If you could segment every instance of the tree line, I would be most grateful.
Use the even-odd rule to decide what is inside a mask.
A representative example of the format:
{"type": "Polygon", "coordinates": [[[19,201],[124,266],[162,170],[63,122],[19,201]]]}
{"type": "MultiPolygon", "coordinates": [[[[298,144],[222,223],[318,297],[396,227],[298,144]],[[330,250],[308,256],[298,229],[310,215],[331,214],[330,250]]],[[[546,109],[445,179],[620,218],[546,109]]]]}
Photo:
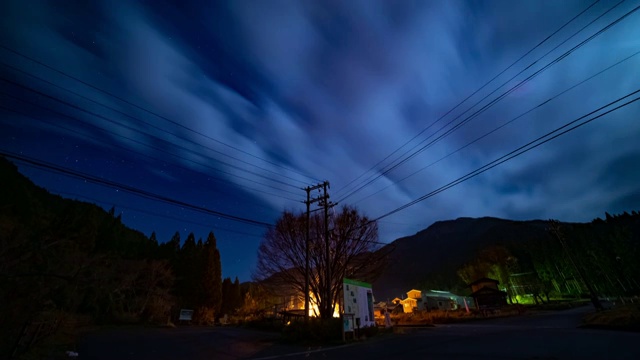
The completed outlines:
{"type": "Polygon", "coordinates": [[[207,240],[197,239],[192,232],[183,243],[178,232],[169,240],[159,245],[155,232],[149,237],[124,225],[114,208],[107,212],[96,205],[62,198],[36,186],[18,172],[16,167],[5,159],[0,159],[0,178],[4,179],[0,191],[0,305],[0,354],[25,350],[20,340],[31,335],[33,324],[53,324],[47,328],[53,333],[66,323],[88,323],[143,322],[164,323],[176,321],[180,308],[194,309],[193,321],[197,323],[211,323],[224,313],[231,313],[242,305],[239,280],[222,279],[220,255],[213,232],[208,233],[207,240]]]}
{"type": "Polygon", "coordinates": [[[640,214],[635,211],[614,215],[606,213],[604,219],[598,218],[588,223],[561,223],[551,220],[543,223],[544,229],[536,236],[526,239],[515,238],[508,241],[501,241],[477,250],[474,257],[458,267],[457,271],[445,273],[439,272],[430,274],[420,286],[449,289],[455,292],[464,293],[470,291],[465,285],[484,276],[498,280],[502,289],[507,292],[508,300],[514,303],[529,299],[537,303],[547,302],[553,298],[589,297],[591,289],[597,296],[623,299],[640,295],[640,266],[636,259],[640,256],[640,214]]]}

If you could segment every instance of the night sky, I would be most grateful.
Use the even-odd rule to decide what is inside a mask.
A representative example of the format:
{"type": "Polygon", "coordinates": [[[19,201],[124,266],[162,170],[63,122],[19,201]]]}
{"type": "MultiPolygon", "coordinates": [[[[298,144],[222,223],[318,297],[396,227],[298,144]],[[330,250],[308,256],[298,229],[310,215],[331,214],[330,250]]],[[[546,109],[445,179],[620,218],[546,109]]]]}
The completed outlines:
{"type": "MultiPolygon", "coordinates": [[[[111,185],[105,186],[15,161],[22,173],[50,192],[116,209],[124,223],[149,235],[154,230],[162,243],[178,230],[184,240],[191,231],[203,239],[213,229],[221,252],[223,276],[250,280],[265,223],[273,224],[283,210],[304,210],[305,187],[328,179],[332,201],[356,206],[372,219],[385,215],[578,118],[640,89],[640,23],[640,11],[633,12],[588,41],[590,37],[640,5],[639,1],[576,1],[565,0],[523,1],[354,1],[9,1],[0,2],[0,151],[162,196],[174,203],[137,196],[111,185]],[[184,203],[220,214],[190,210],[184,203]],[[230,221],[225,214],[252,221],[230,221]]],[[[613,213],[640,209],[640,104],[637,100],[489,170],[379,220],[380,240],[385,243],[414,233],[439,220],[487,216],[522,220],[554,218],[565,221],[587,221],[613,213]]],[[[579,121],[584,121],[638,98],[638,92],[579,121]]]]}

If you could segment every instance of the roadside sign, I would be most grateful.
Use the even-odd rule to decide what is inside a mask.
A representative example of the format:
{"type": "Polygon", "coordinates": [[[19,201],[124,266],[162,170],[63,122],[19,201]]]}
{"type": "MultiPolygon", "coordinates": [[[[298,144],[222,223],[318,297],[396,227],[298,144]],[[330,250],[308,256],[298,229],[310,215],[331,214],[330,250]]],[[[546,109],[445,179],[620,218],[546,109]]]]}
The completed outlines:
{"type": "Polygon", "coordinates": [[[193,310],[189,309],[182,309],[180,310],[179,321],[190,321],[192,320],[193,310]]]}

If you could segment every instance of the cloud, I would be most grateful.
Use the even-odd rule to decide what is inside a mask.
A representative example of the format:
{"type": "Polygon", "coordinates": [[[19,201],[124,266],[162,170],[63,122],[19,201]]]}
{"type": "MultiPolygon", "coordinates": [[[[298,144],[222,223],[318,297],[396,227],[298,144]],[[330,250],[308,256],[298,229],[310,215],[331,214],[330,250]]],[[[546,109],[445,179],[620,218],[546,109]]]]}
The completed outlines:
{"type": "MultiPolygon", "coordinates": [[[[301,200],[304,194],[299,188],[314,181],[299,174],[332,181],[332,199],[337,200],[349,193],[348,183],[374,166],[374,170],[353,183],[354,187],[375,176],[380,178],[344,202],[354,202],[387,186],[385,190],[356,204],[373,218],[428,193],[543,134],[635,88],[640,69],[640,57],[633,58],[442,161],[422,169],[487,132],[638,50],[636,39],[640,37],[634,15],[581,48],[451,134],[387,174],[388,165],[401,154],[439,137],[435,131],[456,117],[455,124],[630,8],[627,3],[539,62],[471,110],[465,110],[614,3],[603,1],[440,121],[436,120],[587,6],[581,1],[565,1],[561,7],[551,0],[539,2],[501,2],[471,3],[463,1],[426,2],[350,1],[237,1],[225,3],[186,2],[180,5],[103,2],[68,15],[69,9],[58,9],[74,21],[45,15],[51,10],[42,3],[23,13],[17,1],[4,6],[11,16],[15,36],[4,39],[39,58],[143,105],[181,125],[169,123],[94,91],[86,92],[93,98],[151,123],[153,127],[103,109],[99,110],[138,131],[111,124],[84,114],[82,118],[117,133],[111,141],[151,155],[155,150],[123,140],[123,135],[181,156],[167,160],[211,175],[218,168],[229,181],[301,200]],[[410,143],[411,138],[433,123],[432,127],[410,143]],[[378,162],[405,144],[399,151],[377,166],[378,162]],[[269,181],[264,178],[277,178],[294,186],[269,181]]],[[[462,216],[496,216],[523,219],[532,217],[587,221],[606,209],[630,207],[637,197],[635,163],[640,146],[632,134],[640,133],[637,104],[597,121],[384,220],[380,227],[382,241],[390,241],[433,221],[462,216]],[[403,228],[389,223],[415,224],[403,228]]],[[[301,204],[259,192],[254,194],[275,213],[301,204]]],[[[72,87],[72,82],[59,76],[55,80],[72,87]]]]}
{"type": "MultiPolygon", "coordinates": [[[[550,4],[504,4],[474,8],[460,2],[435,3],[413,9],[410,13],[399,10],[401,21],[388,18],[385,3],[367,3],[366,8],[355,2],[305,5],[282,3],[268,9],[261,3],[235,7],[233,14],[242,24],[242,53],[249,53],[257,71],[267,77],[275,92],[262,94],[284,104],[283,109],[304,107],[304,111],[293,111],[291,115],[307,114],[310,119],[298,120],[313,137],[310,142],[324,154],[319,163],[338,189],[391,152],[495,74],[540,40],[580,10],[584,4],[575,1],[559,11],[550,12],[550,4]],[[534,14],[554,14],[543,23],[534,14]]],[[[448,182],[585,112],[584,99],[589,99],[587,109],[615,97],[610,93],[593,91],[592,83],[494,135],[488,139],[409,180],[411,185],[393,188],[361,206],[373,214],[381,214],[448,182]]],[[[559,191],[571,186],[571,179],[585,169],[551,174],[530,162],[537,156],[522,156],[515,167],[534,167],[539,183],[512,185],[512,196],[486,190],[492,183],[509,182],[502,170],[482,175],[484,181],[471,182],[432,199],[399,216],[419,220],[462,214],[496,213],[506,217],[556,214],[543,205],[559,197],[572,205],[580,197],[576,191],[559,191]]],[[[626,37],[621,29],[586,47],[539,76],[467,126],[389,175],[378,188],[413,172],[491,128],[548,99],[550,93],[558,93],[620,57],[602,55],[602,45],[626,37]]],[[[535,152],[558,165],[557,155],[585,145],[570,136],[535,152]]],[[[614,72],[613,77],[599,83],[612,86],[622,74],[614,72]]],[[[545,58],[534,70],[558,56],[564,47],[545,58]]],[[[607,160],[596,155],[584,159],[596,164],[607,160]]],[[[604,6],[594,8],[589,18],[606,10],[604,6]]],[[[562,34],[566,37],[578,28],[578,22],[562,34]]],[[[590,210],[570,217],[585,219],[585,213],[592,214],[593,205],[590,210]]],[[[513,74],[515,70],[498,79],[496,86],[513,74]]],[[[566,216],[574,206],[568,204],[561,213],[566,216]]],[[[567,157],[561,164],[571,164],[576,159],[567,157]]],[[[600,22],[590,28],[591,33],[604,24],[600,22]]],[[[488,93],[490,87],[471,100],[488,93]]],[[[588,201],[603,204],[587,195],[588,201]]],[[[530,63],[534,57],[529,57],[522,65],[530,63]]],[[[450,117],[433,128],[441,127],[450,117]]],[[[578,150],[574,156],[585,156],[578,150]]]]}

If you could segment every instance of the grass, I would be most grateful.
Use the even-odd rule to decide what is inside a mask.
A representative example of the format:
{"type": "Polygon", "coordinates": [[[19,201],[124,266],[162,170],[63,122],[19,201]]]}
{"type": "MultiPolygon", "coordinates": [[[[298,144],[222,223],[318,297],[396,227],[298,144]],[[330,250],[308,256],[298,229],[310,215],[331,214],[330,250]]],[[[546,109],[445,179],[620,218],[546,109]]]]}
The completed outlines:
{"type": "MultiPolygon", "coordinates": [[[[497,311],[490,312],[485,315],[474,309],[469,313],[463,310],[450,311],[438,310],[433,310],[429,312],[423,311],[415,311],[411,313],[404,313],[390,316],[394,325],[405,327],[432,326],[436,324],[459,323],[473,321],[481,321],[485,319],[504,317],[516,316],[531,312],[546,311],[560,311],[586,305],[590,303],[588,300],[551,300],[550,302],[536,305],[507,305],[497,311]]],[[[384,322],[384,318],[377,318],[376,320],[379,326],[383,326],[384,322]]]]}
{"type": "Polygon", "coordinates": [[[88,317],[75,314],[67,314],[56,332],[44,338],[24,353],[18,355],[18,359],[30,360],[41,359],[66,359],[70,358],[66,354],[67,351],[77,351],[77,342],[79,337],[85,332],[95,328],[91,325],[91,321],[88,317]]]}
{"type": "Polygon", "coordinates": [[[615,330],[635,331],[640,333],[640,303],[618,306],[609,310],[602,311],[586,315],[584,318],[582,327],[615,330]]]}
{"type": "Polygon", "coordinates": [[[549,311],[566,310],[590,304],[590,300],[551,300],[551,301],[543,304],[533,305],[528,305],[528,309],[533,310],[549,311]]]}
{"type": "MultiPolygon", "coordinates": [[[[393,325],[408,326],[430,326],[437,324],[457,323],[501,317],[517,316],[532,310],[542,310],[537,306],[515,305],[507,305],[499,310],[487,313],[486,316],[477,310],[473,310],[468,313],[464,310],[448,311],[443,310],[421,311],[415,311],[411,313],[405,313],[391,316],[393,325]]],[[[544,310],[561,310],[577,306],[576,304],[546,304],[544,310]]],[[[384,324],[383,318],[375,319],[380,326],[384,324]]]]}
{"type": "Polygon", "coordinates": [[[437,324],[457,322],[465,319],[474,318],[475,316],[474,312],[467,313],[464,311],[451,311],[435,310],[433,311],[417,311],[410,313],[402,314],[398,315],[394,322],[399,325],[422,325],[437,324]]]}
{"type": "Polygon", "coordinates": [[[72,359],[67,355],[67,351],[78,351],[77,347],[79,339],[87,334],[100,331],[104,331],[112,329],[155,327],[167,327],[172,328],[176,326],[172,323],[158,324],[152,324],[124,322],[105,324],[97,324],[92,320],[90,316],[77,314],[65,313],[58,330],[36,342],[33,346],[22,353],[18,354],[16,358],[21,360],[52,359],[72,359]]]}

